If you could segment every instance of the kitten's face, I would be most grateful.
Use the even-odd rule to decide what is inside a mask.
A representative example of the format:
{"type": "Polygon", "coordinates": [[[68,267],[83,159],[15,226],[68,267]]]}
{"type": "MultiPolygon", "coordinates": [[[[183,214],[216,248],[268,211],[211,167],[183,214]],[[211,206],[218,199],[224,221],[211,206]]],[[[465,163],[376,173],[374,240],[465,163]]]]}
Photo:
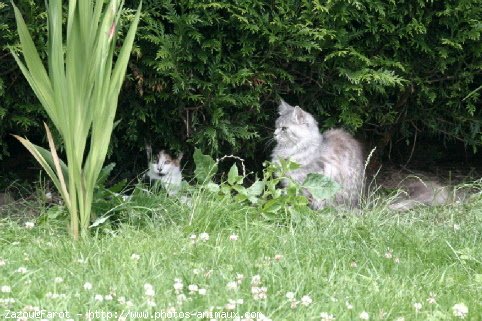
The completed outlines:
{"type": "Polygon", "coordinates": [[[291,106],[282,100],[278,110],[280,115],[276,121],[276,128],[274,133],[274,137],[278,144],[289,145],[295,145],[305,140],[309,140],[315,136],[319,135],[319,132],[316,120],[312,116],[312,115],[304,111],[298,106],[295,107],[291,106]]]}
{"type": "Polygon", "coordinates": [[[152,164],[154,172],[160,175],[166,175],[173,172],[175,170],[180,170],[180,162],[182,157],[182,153],[176,158],[170,157],[172,156],[162,150],[158,155],[158,158],[157,163],[152,164]]]}

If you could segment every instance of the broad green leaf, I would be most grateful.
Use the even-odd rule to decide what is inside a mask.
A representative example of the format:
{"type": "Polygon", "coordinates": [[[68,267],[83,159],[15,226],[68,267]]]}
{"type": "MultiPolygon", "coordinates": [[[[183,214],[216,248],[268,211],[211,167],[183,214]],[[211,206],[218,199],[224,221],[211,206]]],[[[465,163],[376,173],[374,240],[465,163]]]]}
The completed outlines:
{"type": "Polygon", "coordinates": [[[241,195],[248,196],[248,193],[246,188],[240,185],[234,185],[232,188],[239,194],[241,195]]]}
{"type": "Polygon", "coordinates": [[[236,164],[233,164],[228,173],[228,183],[231,185],[239,185],[243,183],[244,177],[239,175],[238,169],[236,164]]]}
{"type": "Polygon", "coordinates": [[[232,185],[236,184],[238,176],[238,169],[236,165],[237,164],[233,164],[228,173],[228,180],[227,180],[230,185],[232,185]]]}
{"type": "Polygon", "coordinates": [[[270,200],[263,205],[262,210],[265,212],[271,213],[275,213],[279,211],[280,209],[284,208],[285,202],[280,198],[277,198],[270,200]]]}
{"type": "Polygon", "coordinates": [[[214,193],[218,193],[220,191],[220,187],[219,185],[215,183],[210,181],[211,182],[208,182],[205,186],[207,190],[214,193]]]}
{"type": "Polygon", "coordinates": [[[326,199],[333,197],[340,188],[340,186],[335,182],[331,180],[327,177],[323,175],[315,173],[310,173],[305,180],[302,185],[302,187],[306,188],[314,197],[321,200],[326,199]]]}
{"type": "Polygon", "coordinates": [[[262,181],[256,180],[247,190],[248,195],[253,196],[258,196],[262,194],[264,190],[265,186],[265,183],[262,181]]]}
{"type": "Polygon", "coordinates": [[[196,168],[195,167],[194,173],[197,181],[202,184],[206,183],[211,180],[211,179],[217,171],[217,166],[216,162],[212,158],[212,157],[208,155],[204,155],[199,149],[195,149],[193,157],[196,168]]]}

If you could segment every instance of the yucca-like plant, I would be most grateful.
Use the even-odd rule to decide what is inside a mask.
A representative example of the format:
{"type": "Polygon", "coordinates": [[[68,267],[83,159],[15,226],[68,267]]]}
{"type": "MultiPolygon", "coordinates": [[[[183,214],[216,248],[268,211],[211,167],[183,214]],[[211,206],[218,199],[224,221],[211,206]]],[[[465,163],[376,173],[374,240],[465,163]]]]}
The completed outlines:
{"type": "Polygon", "coordinates": [[[29,140],[16,136],[23,145],[27,148],[46,171],[59,191],[70,213],[71,220],[70,227],[72,235],[76,239],[81,235],[86,235],[90,221],[94,187],[105,160],[113,128],[119,93],[122,85],[140,16],[141,3],[131,24],[118,55],[114,57],[116,46],[116,32],[124,1],[112,0],[105,6],[103,0],[69,0],[66,29],[62,25],[63,17],[62,0],[48,0],[47,4],[48,22],[48,70],[44,67],[24,20],[17,7],[13,5],[15,12],[23,60],[12,50],[12,53],[26,78],[63,140],[67,162],[62,162],[57,155],[53,138],[47,126],[45,126],[49,143],[50,151],[33,144],[29,140]]]}

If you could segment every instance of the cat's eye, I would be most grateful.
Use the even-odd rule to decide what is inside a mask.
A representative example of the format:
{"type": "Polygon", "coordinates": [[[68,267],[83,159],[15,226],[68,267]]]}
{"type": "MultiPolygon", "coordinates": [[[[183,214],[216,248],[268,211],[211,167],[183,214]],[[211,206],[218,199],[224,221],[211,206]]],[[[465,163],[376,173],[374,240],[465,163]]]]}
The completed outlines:
{"type": "Polygon", "coordinates": [[[170,164],[172,162],[170,160],[166,160],[165,163],[166,164],[170,164]]]}
{"type": "Polygon", "coordinates": [[[285,127],[281,127],[282,132],[283,131],[285,131],[289,128],[285,127]]]}

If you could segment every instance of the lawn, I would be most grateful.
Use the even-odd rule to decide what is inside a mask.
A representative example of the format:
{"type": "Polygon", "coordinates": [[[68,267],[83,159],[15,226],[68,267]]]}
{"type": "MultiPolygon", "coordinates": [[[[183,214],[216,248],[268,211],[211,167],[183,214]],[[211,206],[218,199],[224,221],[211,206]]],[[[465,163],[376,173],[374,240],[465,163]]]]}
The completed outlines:
{"type": "Polygon", "coordinates": [[[4,319],[25,320],[18,317],[27,316],[50,320],[94,320],[185,319],[189,315],[194,320],[307,320],[482,320],[482,200],[474,200],[466,204],[432,208],[421,208],[405,213],[393,213],[382,204],[363,210],[362,216],[335,210],[308,213],[294,219],[274,220],[261,216],[254,207],[242,205],[230,199],[219,201],[206,192],[199,192],[188,205],[161,193],[130,200],[115,209],[117,214],[127,218],[118,224],[106,222],[92,229],[92,238],[74,242],[67,233],[66,219],[56,206],[38,205],[40,216],[17,219],[28,202],[4,206],[0,223],[0,309],[4,319]]]}

